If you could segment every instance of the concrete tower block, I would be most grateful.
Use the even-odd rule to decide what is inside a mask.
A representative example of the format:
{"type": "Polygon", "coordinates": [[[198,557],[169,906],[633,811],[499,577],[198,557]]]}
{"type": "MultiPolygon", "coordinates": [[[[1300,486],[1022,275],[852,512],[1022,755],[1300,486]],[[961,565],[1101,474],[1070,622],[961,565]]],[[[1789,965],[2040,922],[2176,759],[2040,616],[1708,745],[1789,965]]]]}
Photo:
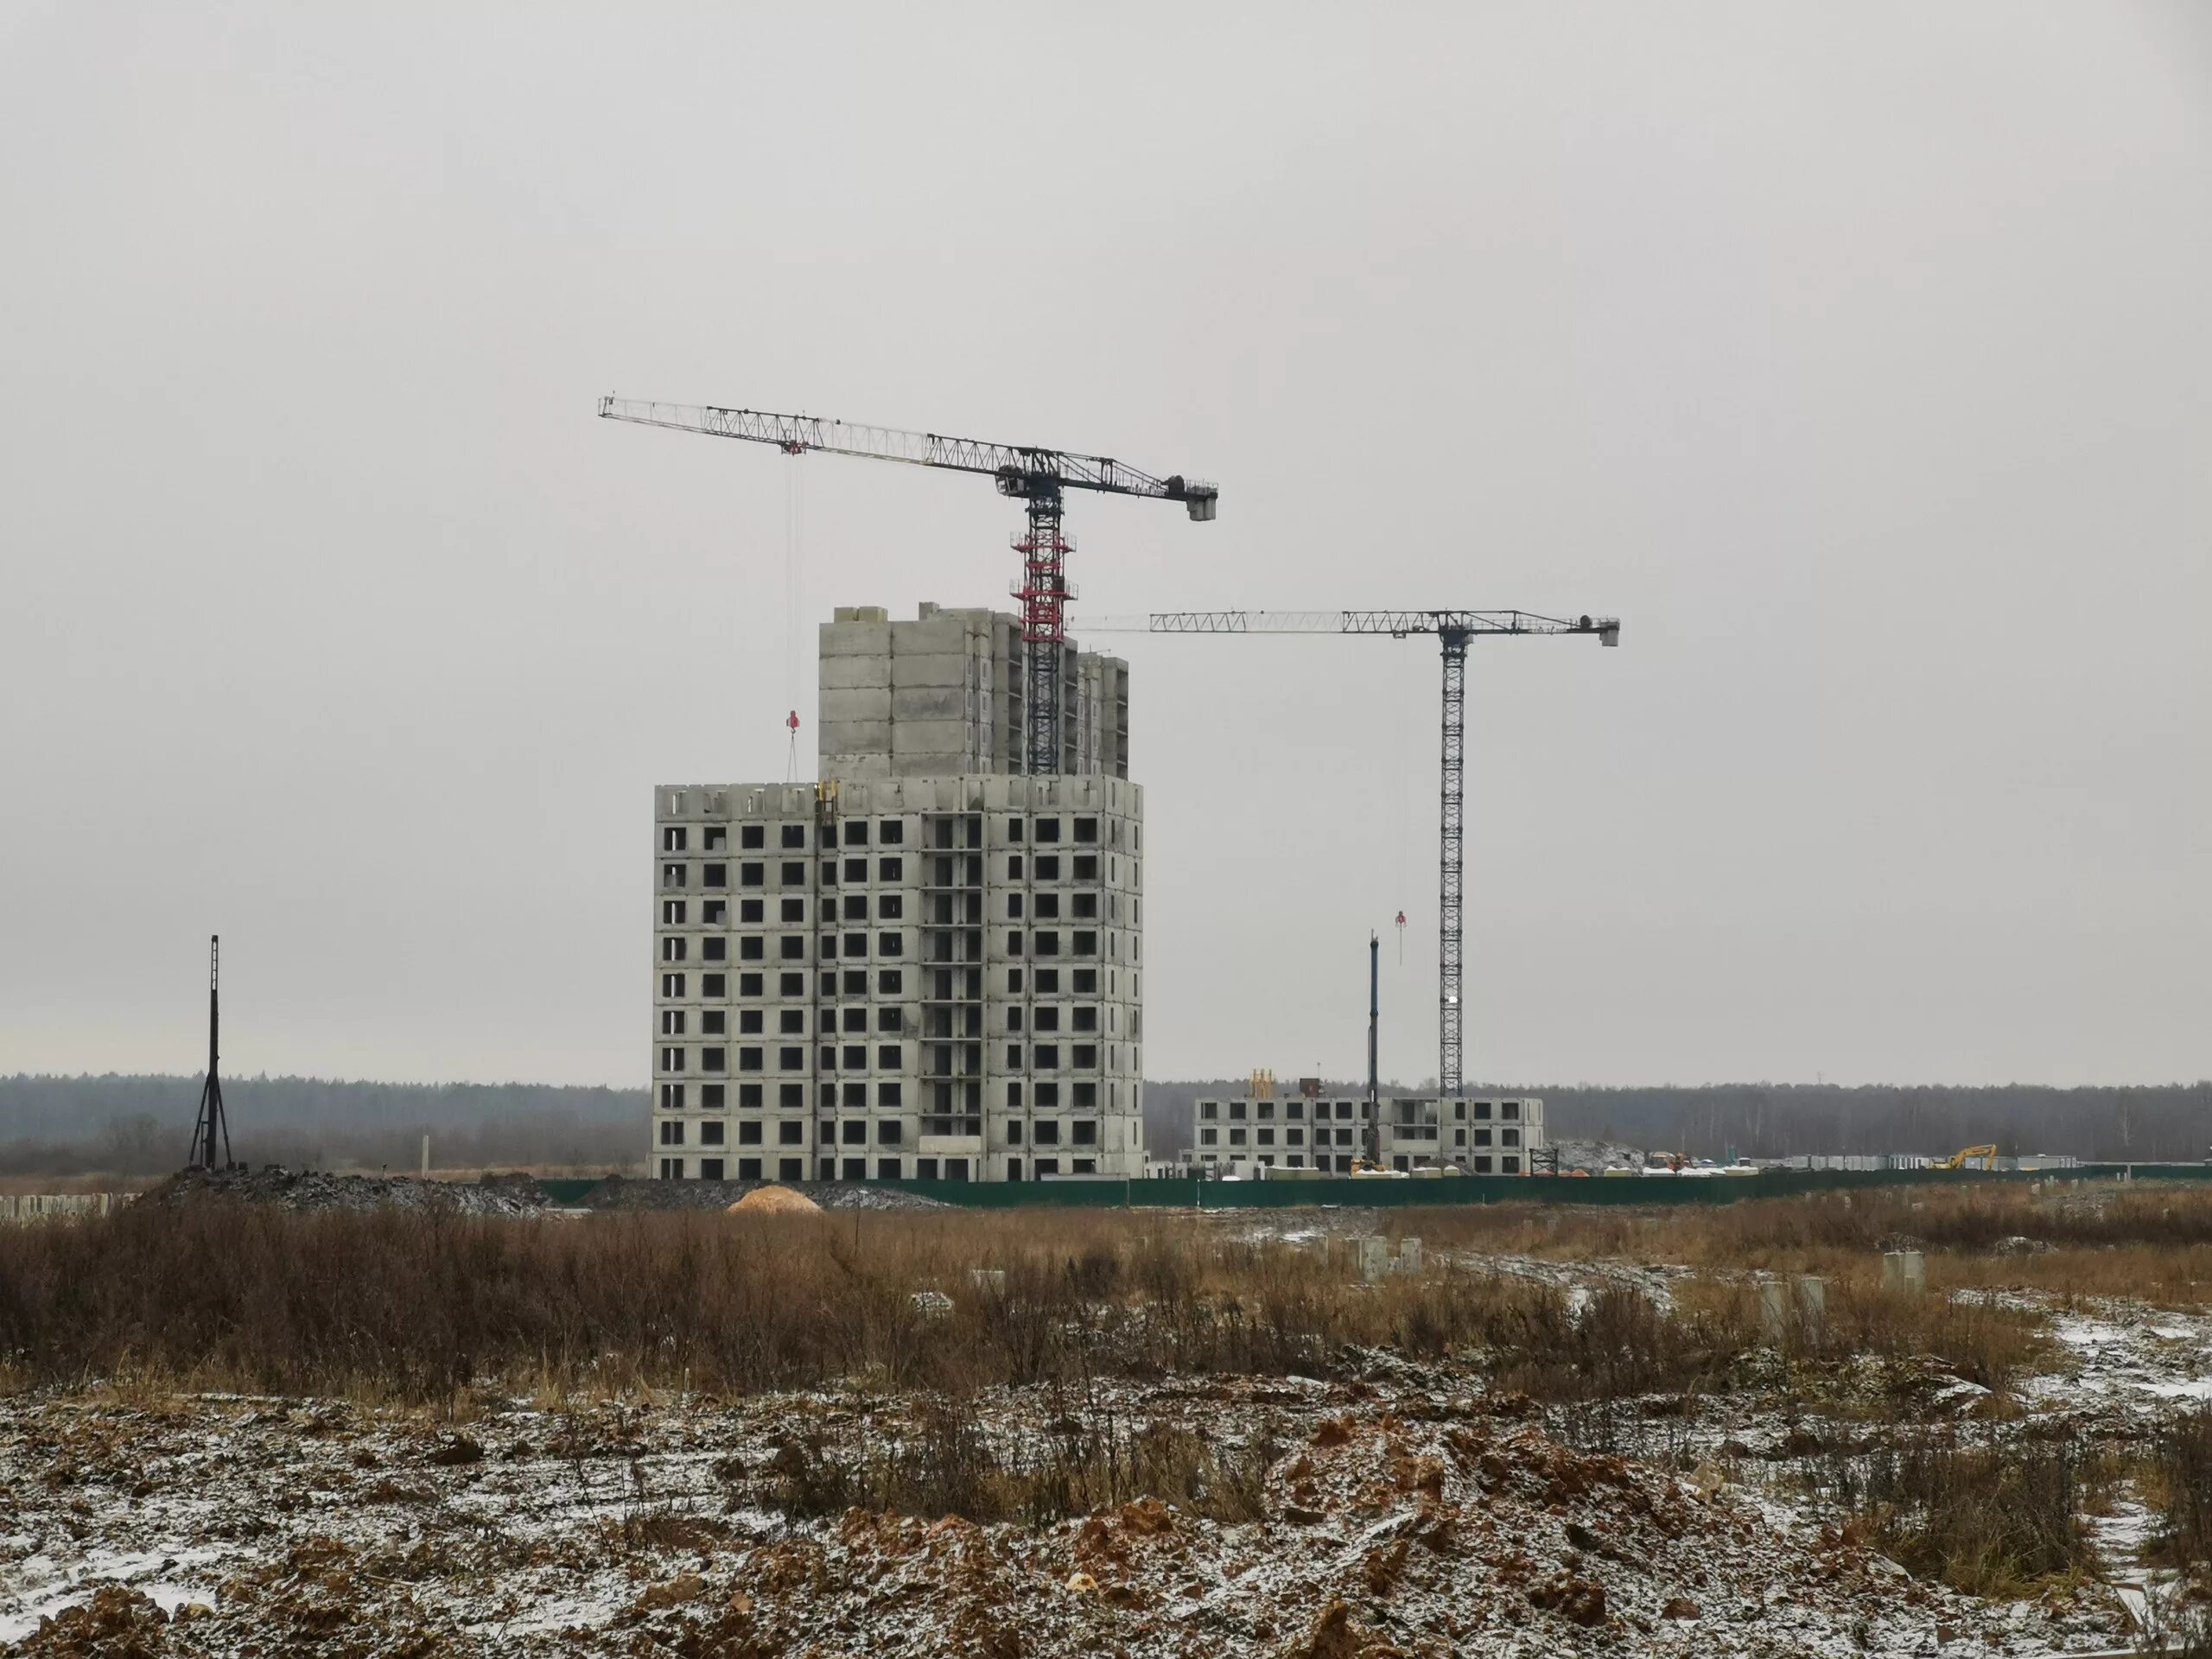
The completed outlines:
{"type": "Polygon", "coordinates": [[[818,653],[822,658],[872,656],[889,657],[893,633],[887,622],[840,621],[819,626],[818,633],[818,653]]]}
{"type": "Polygon", "coordinates": [[[895,756],[918,754],[944,754],[957,756],[964,751],[968,730],[963,720],[894,720],[887,732],[890,751],[895,756]]]}
{"type": "Polygon", "coordinates": [[[886,655],[860,654],[822,658],[818,669],[818,687],[824,692],[854,689],[872,689],[887,691],[891,685],[890,660],[886,655]]]}
{"type": "Polygon", "coordinates": [[[893,721],[823,718],[819,724],[822,753],[890,753],[895,728],[893,721]]]}
{"type": "Polygon", "coordinates": [[[901,651],[892,658],[892,680],[894,686],[902,689],[926,687],[963,687],[969,682],[971,664],[966,654],[957,651],[914,653],[901,651]]]}
{"type": "Polygon", "coordinates": [[[969,698],[965,687],[957,683],[915,685],[900,678],[889,695],[889,715],[899,723],[938,720],[965,721],[969,711],[969,698]]]}
{"type": "Polygon", "coordinates": [[[846,689],[823,688],[820,693],[819,718],[823,723],[887,723],[893,718],[893,694],[887,686],[872,685],[846,689]]]}

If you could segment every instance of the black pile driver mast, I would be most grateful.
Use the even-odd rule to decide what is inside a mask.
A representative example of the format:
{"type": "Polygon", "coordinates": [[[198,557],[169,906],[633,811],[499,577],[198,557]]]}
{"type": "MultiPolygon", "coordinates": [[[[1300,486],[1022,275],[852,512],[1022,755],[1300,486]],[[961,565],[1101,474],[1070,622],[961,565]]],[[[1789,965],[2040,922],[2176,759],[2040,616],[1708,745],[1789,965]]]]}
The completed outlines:
{"type": "Polygon", "coordinates": [[[1463,1090],[1463,1007],[1462,996],[1465,671],[1467,647],[1473,639],[1495,635],[1595,635],[1605,647],[1618,645],[1620,625],[1617,618],[1556,618],[1516,611],[1381,610],[1311,612],[1224,611],[1151,613],[1145,631],[1158,633],[1316,633],[1389,636],[1434,635],[1440,639],[1442,660],[1441,778],[1440,796],[1439,1087],[1442,1096],[1457,1096],[1463,1090]]]}
{"type": "Polygon", "coordinates": [[[1066,604],[1077,594],[1065,575],[1065,559],[1074,545],[1061,533],[1065,491],[1074,488],[1183,502],[1192,522],[1210,522],[1216,517],[1217,487],[1181,475],[1155,477],[1109,458],[1033,446],[995,443],[800,416],[625,399],[609,395],[600,399],[597,412],[606,418],[771,444],[794,456],[809,451],[889,461],[992,476],[1001,494],[1026,501],[1027,528],[1012,542],[1023,558],[1022,573],[1009,591],[1021,601],[1026,664],[1027,771],[1033,774],[1057,773],[1061,768],[1061,686],[1066,604]]]}
{"type": "Polygon", "coordinates": [[[232,1160],[226,1122],[219,1079],[219,938],[210,936],[210,1023],[208,1068],[199,1104],[188,1166],[213,1170],[228,1167],[232,1160]],[[216,1151],[219,1139],[222,1146],[219,1159],[216,1151]]]}

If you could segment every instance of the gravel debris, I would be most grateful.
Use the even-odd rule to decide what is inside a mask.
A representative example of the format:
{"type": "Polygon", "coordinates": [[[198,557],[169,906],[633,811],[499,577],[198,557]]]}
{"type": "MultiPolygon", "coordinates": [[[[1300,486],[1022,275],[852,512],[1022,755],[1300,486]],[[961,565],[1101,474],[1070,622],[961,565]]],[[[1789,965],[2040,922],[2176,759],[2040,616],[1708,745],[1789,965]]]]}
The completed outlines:
{"type": "Polygon", "coordinates": [[[526,1175],[488,1176],[475,1183],[404,1177],[376,1177],[292,1171],[276,1165],[257,1170],[184,1171],[156,1187],[141,1200],[180,1205],[215,1200],[273,1205],[296,1211],[442,1210],[471,1216],[527,1217],[543,1212],[550,1203],[539,1184],[526,1175]]]}
{"type": "MultiPolygon", "coordinates": [[[[554,1207],[539,1183],[525,1174],[491,1175],[475,1182],[299,1172],[270,1165],[258,1170],[184,1171],[146,1194],[152,1201],[176,1205],[217,1200],[275,1205],[295,1211],[445,1210],[461,1215],[520,1217],[541,1214],[554,1207]]],[[[785,1186],[810,1198],[822,1210],[903,1211],[951,1208],[942,1201],[873,1184],[858,1182],[671,1181],[628,1179],[615,1175],[588,1192],[579,1207],[593,1211],[725,1210],[740,1198],[765,1186],[785,1186]]]]}

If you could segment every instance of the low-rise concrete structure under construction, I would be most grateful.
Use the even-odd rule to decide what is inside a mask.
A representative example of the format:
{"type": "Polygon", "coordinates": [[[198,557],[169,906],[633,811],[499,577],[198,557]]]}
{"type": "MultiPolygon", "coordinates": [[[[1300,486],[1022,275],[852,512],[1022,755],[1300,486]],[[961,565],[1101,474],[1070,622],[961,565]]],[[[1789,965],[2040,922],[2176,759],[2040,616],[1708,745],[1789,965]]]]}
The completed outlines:
{"type": "MultiPolygon", "coordinates": [[[[1245,1174],[1262,1166],[1349,1173],[1364,1151],[1365,1099],[1301,1093],[1285,1096],[1200,1099],[1194,1103],[1189,1163],[1201,1173],[1245,1174]]],[[[1383,1166],[1398,1171],[1454,1165],[1471,1174],[1528,1174],[1544,1143],[1542,1099],[1494,1096],[1461,1099],[1391,1096],[1380,1101],[1379,1152],[1383,1166]]]]}

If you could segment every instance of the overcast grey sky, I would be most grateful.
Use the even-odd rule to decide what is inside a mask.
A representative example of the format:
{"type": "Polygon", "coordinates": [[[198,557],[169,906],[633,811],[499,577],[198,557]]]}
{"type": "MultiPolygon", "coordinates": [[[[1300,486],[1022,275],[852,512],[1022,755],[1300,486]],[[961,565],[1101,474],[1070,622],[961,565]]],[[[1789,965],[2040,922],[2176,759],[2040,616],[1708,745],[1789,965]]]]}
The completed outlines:
{"type": "MultiPolygon", "coordinates": [[[[1077,618],[1185,606],[1462,606],[1621,613],[1624,646],[1524,639],[1476,647],[1471,721],[1470,1077],[1529,1080],[2164,1081],[2212,1073],[2212,9],[2190,3],[1153,7],[13,4],[0,27],[0,1070],[194,1070],[207,934],[225,934],[228,1066],[378,1077],[645,1081],[653,784],[785,775],[786,513],[803,498],[801,708],[811,750],[813,624],[836,603],[1004,603],[1016,515],[982,483],[597,422],[601,392],[738,404],[1099,451],[1221,481],[1217,524],[1144,501],[1076,499],[1077,618]]],[[[1437,667],[1430,642],[1135,639],[1134,773],[1148,791],[1148,1072],[1357,1071],[1363,1056],[1365,936],[1383,929],[1386,1071],[1433,1071],[1437,667]]]]}

